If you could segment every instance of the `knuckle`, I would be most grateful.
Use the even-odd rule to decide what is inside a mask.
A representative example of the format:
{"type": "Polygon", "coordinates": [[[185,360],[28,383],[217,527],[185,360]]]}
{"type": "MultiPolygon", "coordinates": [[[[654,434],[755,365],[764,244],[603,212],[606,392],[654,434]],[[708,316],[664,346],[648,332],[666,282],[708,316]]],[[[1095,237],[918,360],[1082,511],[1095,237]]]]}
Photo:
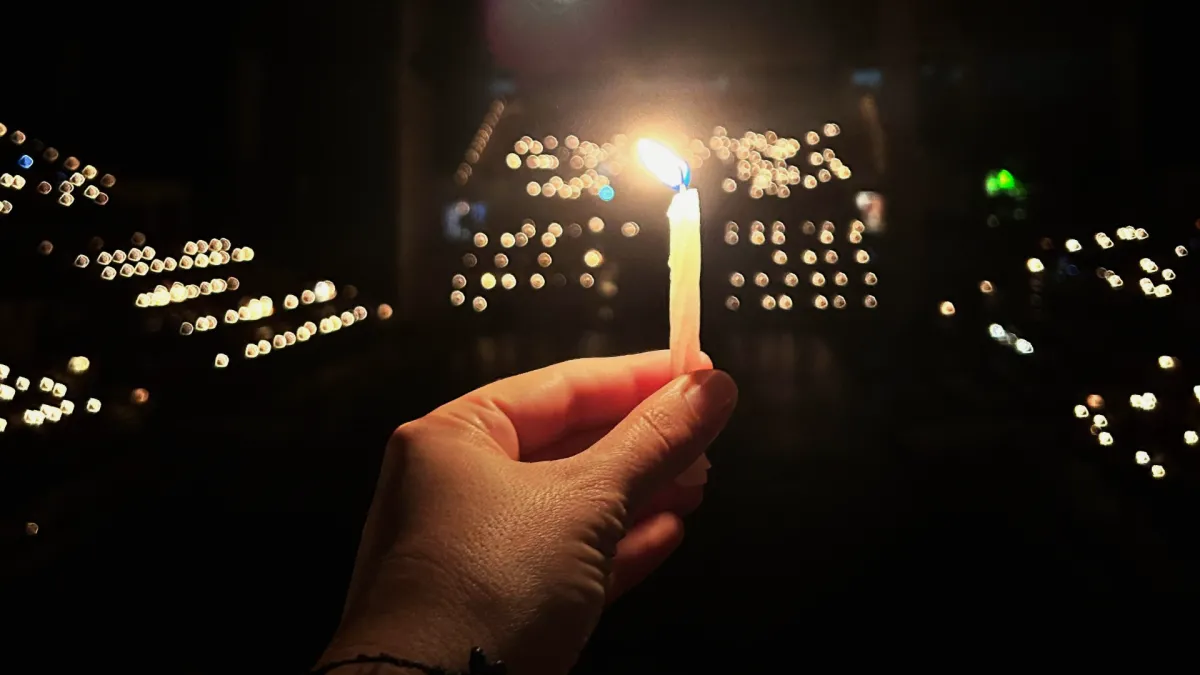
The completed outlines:
{"type": "Polygon", "coordinates": [[[648,408],[641,415],[640,425],[644,431],[642,442],[654,444],[656,450],[665,451],[670,449],[680,441],[679,425],[674,417],[666,411],[656,408],[648,408]]]}
{"type": "Polygon", "coordinates": [[[422,425],[424,418],[408,422],[396,428],[392,433],[388,444],[389,448],[400,450],[410,447],[419,439],[422,434],[422,425]]]}

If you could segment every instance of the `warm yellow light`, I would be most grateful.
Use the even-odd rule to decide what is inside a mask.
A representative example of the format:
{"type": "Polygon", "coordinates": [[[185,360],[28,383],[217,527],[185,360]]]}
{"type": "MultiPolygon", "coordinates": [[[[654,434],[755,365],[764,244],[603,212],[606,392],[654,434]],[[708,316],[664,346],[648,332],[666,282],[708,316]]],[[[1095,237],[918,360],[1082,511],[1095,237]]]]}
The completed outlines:
{"type": "Polygon", "coordinates": [[[689,175],[689,170],[687,164],[667,147],[661,143],[647,139],[640,139],[637,143],[637,150],[639,158],[645,167],[660,181],[673,189],[679,189],[686,186],[689,175]]]}
{"type": "Polygon", "coordinates": [[[1165,370],[1169,370],[1174,369],[1176,365],[1176,361],[1173,357],[1164,355],[1158,358],[1158,364],[1161,369],[1165,370]]]}

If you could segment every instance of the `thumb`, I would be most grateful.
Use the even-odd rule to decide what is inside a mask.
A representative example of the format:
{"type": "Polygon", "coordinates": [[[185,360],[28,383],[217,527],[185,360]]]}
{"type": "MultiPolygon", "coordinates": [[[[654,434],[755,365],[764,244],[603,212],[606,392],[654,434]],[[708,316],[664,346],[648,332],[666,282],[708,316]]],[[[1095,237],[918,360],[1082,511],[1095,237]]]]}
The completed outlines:
{"type": "Polygon", "coordinates": [[[605,436],[583,455],[595,467],[617,481],[628,500],[630,512],[691,465],[723,429],[737,402],[737,387],[731,377],[722,371],[708,370],[691,373],[677,378],[647,398],[605,436]]]}

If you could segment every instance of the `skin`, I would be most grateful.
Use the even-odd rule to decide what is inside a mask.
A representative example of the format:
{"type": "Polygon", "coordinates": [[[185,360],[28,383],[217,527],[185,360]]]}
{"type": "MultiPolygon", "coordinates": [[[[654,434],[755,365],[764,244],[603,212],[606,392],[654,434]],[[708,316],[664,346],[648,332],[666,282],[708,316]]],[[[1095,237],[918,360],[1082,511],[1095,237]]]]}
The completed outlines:
{"type": "MultiPolygon", "coordinates": [[[[374,500],[366,521],[342,620],[321,664],[365,654],[384,653],[446,668],[466,669],[467,653],[475,645],[509,664],[509,673],[565,674],[574,663],[607,604],[647,576],[682,542],[683,517],[699,506],[704,487],[680,487],[673,480],[700,456],[726,423],[737,402],[736,384],[704,358],[706,369],[672,379],[668,351],[612,358],[570,361],[495,382],[398,428],[389,442],[374,500]]],[[[376,666],[346,666],[337,673],[374,673],[376,666]]]]}

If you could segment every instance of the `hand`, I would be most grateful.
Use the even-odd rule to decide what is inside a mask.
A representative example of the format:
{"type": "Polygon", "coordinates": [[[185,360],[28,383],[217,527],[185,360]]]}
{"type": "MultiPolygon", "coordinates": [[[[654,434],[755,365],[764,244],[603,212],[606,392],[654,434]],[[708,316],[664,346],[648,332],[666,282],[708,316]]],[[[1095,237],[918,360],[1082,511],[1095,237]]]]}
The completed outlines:
{"type": "Polygon", "coordinates": [[[696,460],[724,426],[736,403],[737,388],[727,374],[709,369],[672,380],[667,351],[622,357],[571,361],[490,384],[399,428],[389,443],[358,554],[342,622],[322,662],[382,652],[436,666],[464,669],[469,648],[477,645],[519,674],[566,673],[578,656],[606,604],[655,569],[682,541],[684,516],[700,504],[703,486],[680,487],[673,480],[696,460]]]}

